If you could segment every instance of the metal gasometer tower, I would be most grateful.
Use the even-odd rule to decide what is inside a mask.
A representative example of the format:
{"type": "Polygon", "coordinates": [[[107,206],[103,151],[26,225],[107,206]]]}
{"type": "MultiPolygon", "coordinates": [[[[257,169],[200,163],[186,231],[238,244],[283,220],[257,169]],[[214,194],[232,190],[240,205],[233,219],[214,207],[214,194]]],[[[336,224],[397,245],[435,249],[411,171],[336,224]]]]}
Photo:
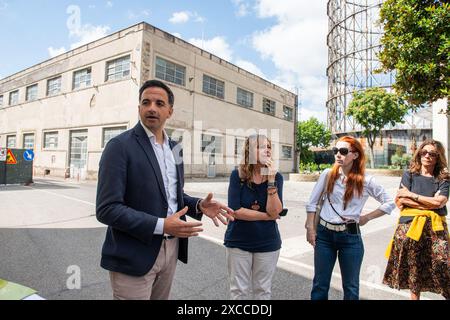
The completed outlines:
{"type": "MultiPolygon", "coordinates": [[[[394,74],[373,73],[380,65],[377,55],[381,47],[380,41],[383,34],[383,27],[379,21],[379,13],[383,0],[329,0],[327,6],[327,12],[329,19],[329,31],[327,37],[327,42],[329,54],[327,71],[328,83],[328,98],[326,104],[328,114],[327,123],[333,134],[338,136],[351,132],[357,132],[361,131],[358,125],[349,117],[345,115],[346,109],[352,98],[353,92],[372,87],[383,87],[389,91],[395,79],[394,74]]],[[[418,113],[407,116],[405,124],[399,124],[392,128],[385,128],[383,136],[393,143],[404,146],[406,152],[412,141],[420,141],[425,136],[431,137],[432,116],[430,108],[423,108],[418,113]]],[[[375,162],[387,164],[390,160],[387,156],[375,162]]],[[[382,154],[388,150],[381,150],[377,153],[382,154]]]]}

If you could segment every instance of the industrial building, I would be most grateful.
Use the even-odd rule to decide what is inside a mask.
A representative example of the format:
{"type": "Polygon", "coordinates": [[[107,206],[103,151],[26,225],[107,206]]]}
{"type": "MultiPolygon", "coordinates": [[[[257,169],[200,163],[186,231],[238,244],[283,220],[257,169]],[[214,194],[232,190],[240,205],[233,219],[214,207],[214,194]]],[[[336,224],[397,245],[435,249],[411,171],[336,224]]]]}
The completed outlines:
{"type": "Polygon", "coordinates": [[[138,90],[145,81],[151,79],[160,79],[171,87],[175,96],[174,114],[166,124],[168,134],[183,144],[186,176],[200,177],[226,175],[237,165],[245,136],[253,130],[265,130],[274,143],[273,152],[281,172],[292,172],[297,170],[297,155],[295,149],[295,139],[297,123],[297,98],[295,94],[166,32],[144,22],[120,31],[50,59],[0,80],[0,147],[34,149],[34,175],[47,175],[85,179],[96,179],[99,161],[105,145],[111,138],[132,127],[138,122],[138,90]]]}

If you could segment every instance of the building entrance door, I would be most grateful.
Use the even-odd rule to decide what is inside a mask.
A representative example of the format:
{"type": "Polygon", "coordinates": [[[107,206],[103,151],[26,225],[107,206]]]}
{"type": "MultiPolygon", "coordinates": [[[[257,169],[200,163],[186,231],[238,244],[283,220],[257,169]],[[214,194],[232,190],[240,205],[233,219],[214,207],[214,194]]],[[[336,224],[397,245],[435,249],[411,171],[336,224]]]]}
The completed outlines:
{"type": "Polygon", "coordinates": [[[86,179],[87,169],[87,148],[88,134],[87,130],[81,130],[79,131],[71,131],[70,136],[70,150],[69,159],[70,177],[79,179],[83,180],[86,179]]]}

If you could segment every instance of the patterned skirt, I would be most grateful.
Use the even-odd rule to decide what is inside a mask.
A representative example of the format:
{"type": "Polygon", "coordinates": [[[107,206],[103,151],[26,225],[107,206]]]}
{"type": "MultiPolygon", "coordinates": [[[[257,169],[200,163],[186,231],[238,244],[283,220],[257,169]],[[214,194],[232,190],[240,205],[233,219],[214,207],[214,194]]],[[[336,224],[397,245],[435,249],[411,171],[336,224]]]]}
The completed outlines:
{"type": "Polygon", "coordinates": [[[411,223],[412,222],[399,224],[394,235],[394,240],[391,253],[384,276],[383,283],[394,289],[410,289],[413,293],[417,294],[421,292],[432,292],[443,295],[445,299],[450,299],[450,277],[449,236],[447,224],[443,221],[444,231],[433,232],[431,225],[431,220],[427,218],[421,237],[418,241],[413,240],[406,236],[411,223]]]}

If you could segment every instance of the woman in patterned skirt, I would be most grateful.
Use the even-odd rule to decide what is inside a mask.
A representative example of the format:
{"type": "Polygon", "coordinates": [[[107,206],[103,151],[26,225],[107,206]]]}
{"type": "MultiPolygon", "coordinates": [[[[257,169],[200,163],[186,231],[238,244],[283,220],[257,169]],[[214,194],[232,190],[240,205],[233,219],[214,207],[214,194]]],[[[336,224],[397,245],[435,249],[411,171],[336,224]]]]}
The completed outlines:
{"type": "Polygon", "coordinates": [[[447,210],[446,205],[449,194],[449,176],[445,154],[445,150],[439,141],[429,139],[424,141],[417,150],[412,159],[410,169],[404,173],[396,199],[396,203],[401,211],[398,225],[393,238],[385,254],[389,259],[385,273],[383,283],[393,288],[411,290],[411,300],[419,300],[421,292],[429,291],[443,295],[445,299],[450,299],[449,236],[446,220],[447,210]]]}

